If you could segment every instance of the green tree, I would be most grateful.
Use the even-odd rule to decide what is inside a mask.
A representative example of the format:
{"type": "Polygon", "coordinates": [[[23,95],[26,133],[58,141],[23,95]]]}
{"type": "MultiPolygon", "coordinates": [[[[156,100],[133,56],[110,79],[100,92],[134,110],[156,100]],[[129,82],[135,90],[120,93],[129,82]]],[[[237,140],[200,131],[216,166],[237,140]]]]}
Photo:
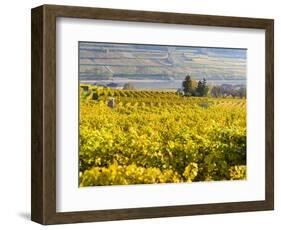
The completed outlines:
{"type": "Polygon", "coordinates": [[[185,94],[185,95],[190,96],[193,94],[192,83],[192,81],[190,75],[187,75],[185,78],[185,79],[182,83],[183,90],[185,94]]]}
{"type": "Polygon", "coordinates": [[[196,90],[196,95],[199,96],[206,96],[208,93],[209,89],[207,85],[207,82],[205,78],[203,78],[203,80],[198,81],[198,84],[196,90]]]}

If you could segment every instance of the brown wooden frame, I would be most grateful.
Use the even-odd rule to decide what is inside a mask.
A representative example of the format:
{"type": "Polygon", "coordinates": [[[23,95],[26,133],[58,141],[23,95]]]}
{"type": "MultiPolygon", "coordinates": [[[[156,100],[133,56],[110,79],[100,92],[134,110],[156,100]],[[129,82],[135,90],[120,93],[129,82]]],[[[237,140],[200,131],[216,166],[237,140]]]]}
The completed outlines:
{"type": "Polygon", "coordinates": [[[32,9],[32,130],[32,164],[31,171],[32,175],[31,196],[31,220],[43,224],[55,224],[80,222],[101,221],[148,218],[208,214],[266,210],[274,210],[274,72],[274,21],[270,19],[264,19],[233,17],[187,14],[123,10],[81,7],[48,5],[45,5],[32,9]],[[111,20],[158,23],[162,23],[196,25],[230,27],[265,29],[266,39],[266,54],[265,61],[266,69],[265,73],[266,79],[266,125],[265,178],[265,201],[257,201],[192,205],[155,207],[94,211],[66,212],[60,213],[56,212],[56,21],[56,17],[64,17],[111,20]]]}

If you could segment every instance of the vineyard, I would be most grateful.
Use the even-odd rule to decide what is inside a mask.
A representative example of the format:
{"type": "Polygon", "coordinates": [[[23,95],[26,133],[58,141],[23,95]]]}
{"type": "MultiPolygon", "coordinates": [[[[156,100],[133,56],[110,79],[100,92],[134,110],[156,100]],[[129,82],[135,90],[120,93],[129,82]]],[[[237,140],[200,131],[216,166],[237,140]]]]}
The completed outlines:
{"type": "Polygon", "coordinates": [[[246,179],[246,99],[229,98],[185,97],[172,92],[124,90],[112,89],[95,86],[84,86],[80,90],[80,150],[79,154],[80,186],[140,184],[186,182],[203,181],[237,180],[246,179]],[[113,106],[109,106],[110,101],[114,101],[113,106]]]}

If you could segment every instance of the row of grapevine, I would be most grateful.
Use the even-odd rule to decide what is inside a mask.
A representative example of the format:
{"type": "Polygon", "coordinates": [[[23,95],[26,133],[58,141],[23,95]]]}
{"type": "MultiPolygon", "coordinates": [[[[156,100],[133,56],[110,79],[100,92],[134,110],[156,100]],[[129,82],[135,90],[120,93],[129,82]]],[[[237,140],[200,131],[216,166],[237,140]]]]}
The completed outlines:
{"type": "Polygon", "coordinates": [[[80,186],[127,184],[160,183],[203,181],[218,180],[234,180],[246,178],[246,99],[220,98],[184,98],[172,92],[138,91],[130,91],[100,88],[98,89],[91,89],[87,92],[81,89],[80,96],[80,152],[79,156],[80,168],[80,186]],[[113,96],[116,100],[116,105],[113,109],[107,106],[107,100],[113,96]],[[99,95],[97,100],[87,99],[97,90],[99,95]]]}

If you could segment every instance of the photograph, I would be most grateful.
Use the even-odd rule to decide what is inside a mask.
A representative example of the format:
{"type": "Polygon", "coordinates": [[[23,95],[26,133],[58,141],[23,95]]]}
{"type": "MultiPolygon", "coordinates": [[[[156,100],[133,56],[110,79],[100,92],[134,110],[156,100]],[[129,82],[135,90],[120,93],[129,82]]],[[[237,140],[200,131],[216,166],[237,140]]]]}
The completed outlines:
{"type": "Polygon", "coordinates": [[[220,14],[204,12],[195,15],[191,10],[165,11],[146,11],[142,9],[104,8],[85,6],[55,5],[44,4],[31,9],[31,205],[31,220],[44,225],[157,218],[274,210],[274,50],[274,18],[261,18],[247,13],[230,15],[226,12],[220,14]]]}
{"type": "Polygon", "coordinates": [[[79,187],[117,185],[172,183],[246,180],[246,155],[247,150],[246,141],[247,132],[246,117],[247,49],[235,48],[182,46],[170,45],[105,43],[99,42],[79,41],[78,47],[79,75],[79,187]]]}

